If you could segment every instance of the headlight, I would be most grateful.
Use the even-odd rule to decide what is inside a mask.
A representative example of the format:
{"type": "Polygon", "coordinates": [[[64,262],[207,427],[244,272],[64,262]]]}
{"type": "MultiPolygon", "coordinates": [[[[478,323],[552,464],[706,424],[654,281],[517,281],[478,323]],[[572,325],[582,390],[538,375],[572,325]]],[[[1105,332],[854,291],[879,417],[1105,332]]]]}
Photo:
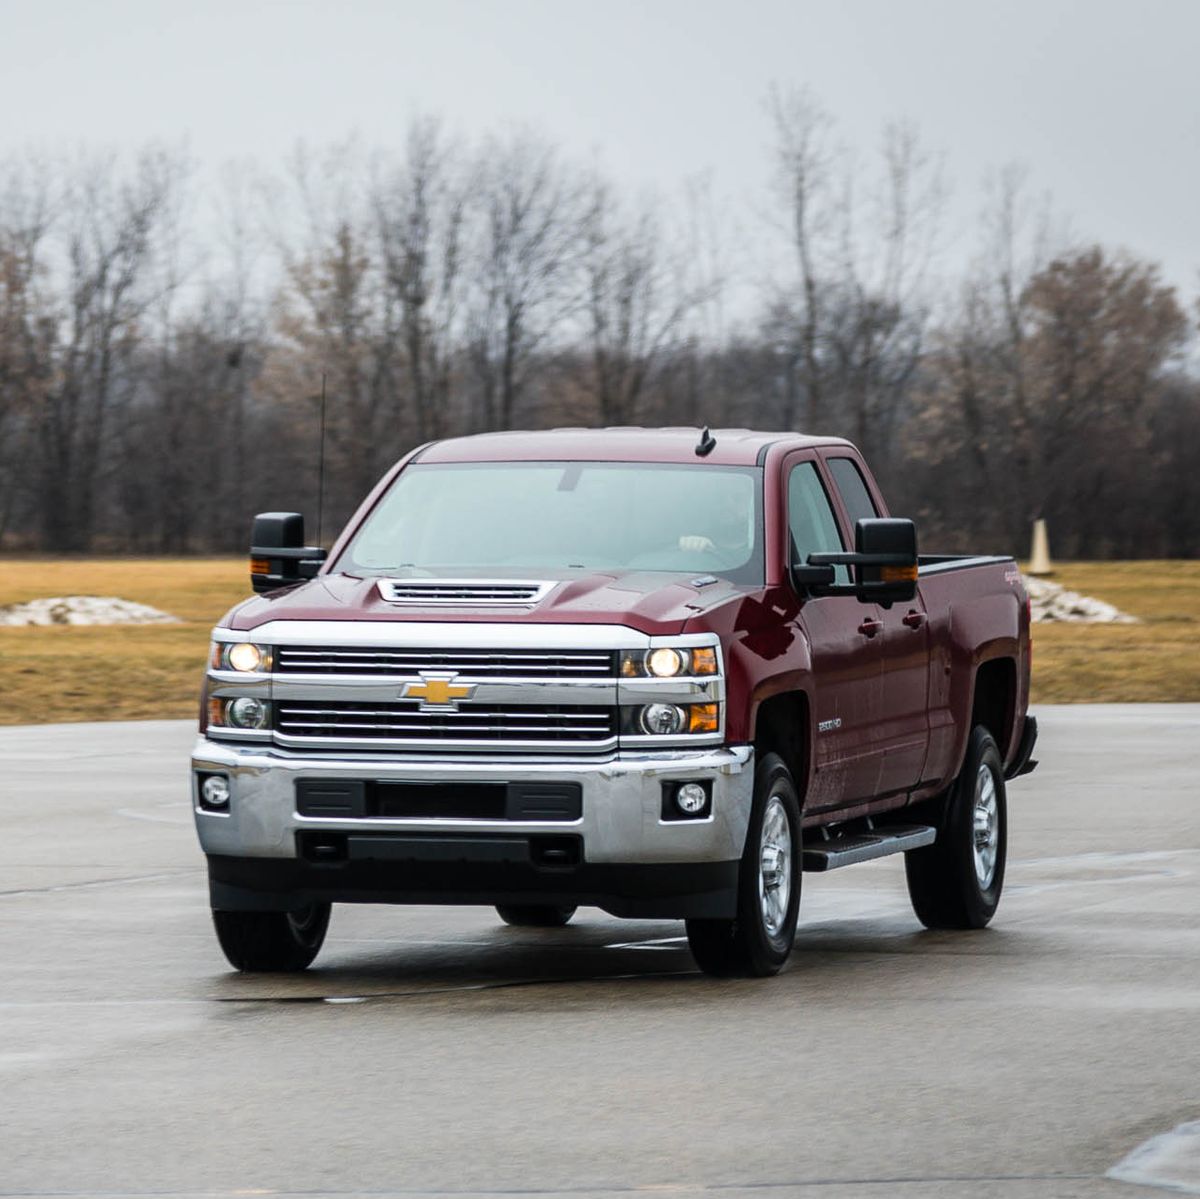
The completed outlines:
{"type": "Polygon", "coordinates": [[[623,651],[621,657],[620,672],[623,677],[645,677],[666,678],[713,675],[717,674],[717,656],[715,647],[657,647],[646,651],[623,651]]]}
{"type": "Polygon", "coordinates": [[[684,708],[680,706],[661,703],[654,703],[641,708],[640,723],[644,732],[653,735],[670,735],[682,732],[687,725],[687,714],[684,708]]]}
{"type": "Polygon", "coordinates": [[[213,697],[209,700],[208,723],[210,727],[246,730],[266,730],[270,721],[270,708],[267,702],[251,696],[242,696],[233,699],[213,697]]]}
{"type": "Polygon", "coordinates": [[[621,712],[621,731],[623,735],[680,736],[694,734],[707,734],[719,732],[719,705],[715,703],[689,704],[680,705],[658,702],[640,706],[622,707],[621,712]]]}
{"type": "Polygon", "coordinates": [[[227,711],[229,723],[235,728],[248,729],[260,729],[266,727],[268,711],[266,703],[256,697],[238,697],[229,703],[227,711]]]}
{"type": "Polygon", "coordinates": [[[672,677],[682,673],[688,664],[688,656],[682,651],[674,648],[662,647],[650,651],[645,658],[645,665],[648,673],[656,677],[672,677]]]}
{"type": "Polygon", "coordinates": [[[213,642],[210,662],[214,670],[230,670],[242,673],[263,673],[270,672],[272,665],[272,648],[245,642],[237,643],[213,642]]]}

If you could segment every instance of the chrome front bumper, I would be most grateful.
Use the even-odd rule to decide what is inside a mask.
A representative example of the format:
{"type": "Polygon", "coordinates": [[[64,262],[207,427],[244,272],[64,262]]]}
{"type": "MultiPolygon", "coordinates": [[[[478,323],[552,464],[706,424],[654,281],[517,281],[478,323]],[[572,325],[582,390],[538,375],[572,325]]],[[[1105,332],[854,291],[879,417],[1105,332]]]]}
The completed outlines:
{"type": "Polygon", "coordinates": [[[476,837],[569,834],[582,838],[584,861],[590,864],[673,864],[731,862],[741,859],[752,802],[754,764],[752,747],[740,746],[676,752],[626,753],[603,760],[448,760],[346,755],[306,755],[262,745],[237,744],[201,737],[193,750],[192,799],[200,845],[209,856],[264,859],[296,859],[297,833],[315,831],[361,835],[393,833],[476,837]],[[303,779],[366,780],[380,782],[568,782],[582,785],[582,818],[571,822],[445,819],[313,818],[297,814],[296,782],[303,779]],[[708,781],[712,788],[712,813],[705,820],[662,820],[663,783],[690,781],[708,781]],[[224,772],[230,779],[231,796],[227,812],[210,812],[199,805],[197,773],[224,772]]]}

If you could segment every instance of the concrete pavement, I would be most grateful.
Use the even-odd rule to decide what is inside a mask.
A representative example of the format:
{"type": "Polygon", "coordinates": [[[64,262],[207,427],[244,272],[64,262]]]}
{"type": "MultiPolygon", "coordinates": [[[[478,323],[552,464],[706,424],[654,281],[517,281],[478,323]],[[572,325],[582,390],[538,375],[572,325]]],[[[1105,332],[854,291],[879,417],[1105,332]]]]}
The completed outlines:
{"type": "MultiPolygon", "coordinates": [[[[1132,1196],[1155,1193],[1105,1174],[1144,1143],[1200,1117],[1200,705],[1044,707],[1038,772],[1011,785],[1009,882],[994,926],[977,934],[927,933],[912,918],[898,858],[805,879],[800,932],[790,968],[776,980],[721,982],[696,974],[677,923],[623,922],[585,910],[567,930],[510,930],[485,909],[339,907],[315,969],[296,979],[244,978],[230,973],[210,931],[204,877],[186,798],[191,726],[178,722],[0,728],[0,1195],[307,1195],[723,1193],[843,1196],[1132,1196]]],[[[1185,1131],[1137,1160],[1185,1176],[1200,1137],[1185,1131]]]]}

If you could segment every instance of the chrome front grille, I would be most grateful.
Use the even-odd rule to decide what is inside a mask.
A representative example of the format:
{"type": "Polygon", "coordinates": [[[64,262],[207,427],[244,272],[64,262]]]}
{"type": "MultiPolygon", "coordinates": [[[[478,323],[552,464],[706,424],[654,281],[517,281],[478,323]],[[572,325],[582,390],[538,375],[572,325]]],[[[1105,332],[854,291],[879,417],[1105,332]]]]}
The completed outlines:
{"type": "Polygon", "coordinates": [[[429,650],[386,647],[317,647],[284,645],[277,648],[275,670],[283,674],[415,676],[421,671],[455,671],[467,679],[550,678],[561,679],[594,679],[616,676],[615,654],[606,650],[575,650],[548,652],[537,650],[429,650]]]}
{"type": "Polygon", "coordinates": [[[573,705],[544,706],[522,705],[465,705],[457,711],[422,712],[416,702],[365,703],[284,700],[275,705],[275,730],[283,739],[370,740],[428,744],[432,749],[444,744],[507,742],[525,747],[540,743],[549,745],[608,742],[617,736],[616,707],[573,705]]]}

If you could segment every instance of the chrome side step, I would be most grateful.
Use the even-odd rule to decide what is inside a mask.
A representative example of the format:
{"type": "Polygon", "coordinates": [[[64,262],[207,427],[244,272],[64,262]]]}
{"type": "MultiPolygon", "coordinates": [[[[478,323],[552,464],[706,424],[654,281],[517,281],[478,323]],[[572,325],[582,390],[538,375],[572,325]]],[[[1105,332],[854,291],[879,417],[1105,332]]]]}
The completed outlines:
{"type": "MultiPolygon", "coordinates": [[[[930,845],[936,840],[936,827],[924,825],[888,826],[829,837],[804,846],[802,854],[802,870],[812,872],[822,872],[930,845]]],[[[823,830],[813,830],[819,836],[823,830]]]]}

